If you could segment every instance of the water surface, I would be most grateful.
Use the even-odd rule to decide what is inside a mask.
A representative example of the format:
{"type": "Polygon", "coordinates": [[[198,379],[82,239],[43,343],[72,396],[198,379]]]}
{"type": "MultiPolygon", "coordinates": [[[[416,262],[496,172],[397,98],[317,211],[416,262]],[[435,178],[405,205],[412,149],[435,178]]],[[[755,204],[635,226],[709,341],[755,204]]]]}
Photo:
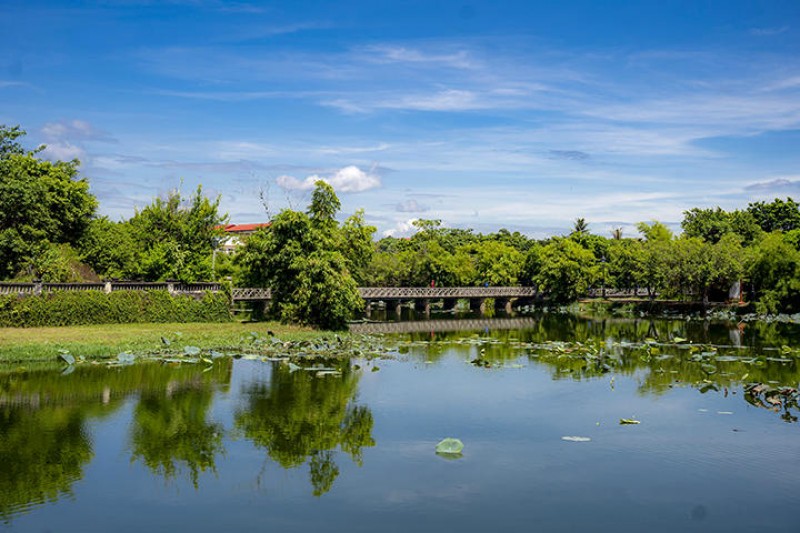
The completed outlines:
{"type": "Polygon", "coordinates": [[[80,365],[64,376],[58,371],[4,371],[0,376],[0,528],[10,531],[512,531],[742,531],[750,529],[788,531],[796,529],[800,473],[796,388],[800,379],[795,326],[751,324],[746,327],[698,322],[584,318],[547,314],[520,322],[483,321],[470,331],[438,331],[435,323],[409,333],[386,336],[392,358],[375,360],[286,362],[222,358],[209,365],[145,363],[128,366],[80,365]],[[460,458],[437,457],[434,446],[444,437],[458,437],[466,445],[460,458]],[[640,424],[620,425],[620,419],[637,420],[640,424]]]}

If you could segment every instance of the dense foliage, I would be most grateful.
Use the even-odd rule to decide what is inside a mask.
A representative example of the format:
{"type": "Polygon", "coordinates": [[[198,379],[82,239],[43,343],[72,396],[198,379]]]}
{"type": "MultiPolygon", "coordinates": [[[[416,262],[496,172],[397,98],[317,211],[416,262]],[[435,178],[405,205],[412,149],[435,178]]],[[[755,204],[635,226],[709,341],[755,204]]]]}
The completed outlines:
{"type": "Polygon", "coordinates": [[[739,282],[749,291],[747,295],[760,312],[800,311],[800,206],[790,198],[750,204],[747,209],[728,212],[721,209],[692,209],[685,212],[681,235],[675,236],[668,226],[658,221],[637,223],[638,236],[625,238],[621,229],[614,230],[608,238],[590,233],[590,223],[579,217],[570,235],[538,241],[504,230],[488,235],[475,234],[470,230],[443,228],[438,220],[422,220],[415,222],[420,231],[410,238],[400,239],[389,237],[378,241],[366,281],[370,284],[382,286],[469,285],[534,285],[554,301],[567,302],[586,295],[590,288],[647,289],[649,295],[707,302],[727,300],[732,285],[739,282]]]}
{"type": "Polygon", "coordinates": [[[88,180],[79,177],[77,160],[54,163],[40,159],[37,154],[40,150],[26,151],[16,140],[26,133],[17,127],[10,128],[0,125],[0,279],[11,277],[22,272],[32,276],[49,275],[50,271],[39,272],[41,263],[69,263],[63,256],[72,254],[64,245],[73,246],[79,241],[91,221],[98,203],[89,190],[88,180]]]}
{"type": "Polygon", "coordinates": [[[312,325],[328,329],[341,329],[363,306],[357,287],[356,279],[364,279],[364,270],[370,259],[373,228],[365,225],[361,213],[350,218],[341,228],[334,217],[341,206],[331,185],[318,181],[307,213],[286,209],[276,216],[269,227],[263,228],[249,238],[236,258],[241,268],[241,283],[248,286],[270,287],[272,291],[272,310],[284,321],[312,325]]]}
{"type": "Polygon", "coordinates": [[[32,280],[40,279],[46,282],[69,282],[92,281],[102,278],[120,278],[147,281],[174,279],[188,282],[213,279],[212,264],[213,251],[224,233],[221,229],[228,217],[219,213],[219,198],[213,201],[204,196],[201,186],[187,199],[178,191],[172,191],[163,198],[156,198],[127,221],[114,222],[95,215],[98,200],[90,193],[88,179],[79,176],[79,160],[51,162],[38,157],[44,146],[28,152],[18,141],[26,133],[18,127],[0,126],[0,279],[32,280]]]}
{"type": "Polygon", "coordinates": [[[98,291],[73,291],[57,292],[35,296],[22,296],[10,295],[0,296],[0,327],[28,327],[147,322],[165,323],[170,322],[222,322],[231,320],[228,296],[222,293],[208,293],[198,300],[190,296],[171,295],[165,290],[149,291],[116,291],[109,293],[98,291]]]}

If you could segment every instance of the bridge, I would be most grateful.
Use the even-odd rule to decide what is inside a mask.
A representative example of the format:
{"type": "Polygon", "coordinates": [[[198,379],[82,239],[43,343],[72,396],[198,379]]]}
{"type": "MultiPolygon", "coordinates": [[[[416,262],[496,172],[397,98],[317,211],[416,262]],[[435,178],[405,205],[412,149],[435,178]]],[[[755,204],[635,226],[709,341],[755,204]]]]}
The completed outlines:
{"type": "Polygon", "coordinates": [[[379,301],[383,302],[388,306],[393,305],[397,315],[405,303],[413,302],[417,310],[429,314],[432,300],[442,300],[444,309],[453,309],[458,300],[468,300],[471,309],[485,312],[487,299],[494,299],[495,305],[510,312],[512,301],[519,299],[535,299],[538,295],[536,288],[519,286],[503,287],[479,286],[477,287],[365,287],[359,288],[359,293],[366,303],[366,312],[369,317],[374,303],[379,301]]]}
{"type": "MultiPolygon", "coordinates": [[[[538,296],[536,288],[519,286],[505,287],[478,286],[480,287],[362,287],[358,289],[361,296],[365,301],[365,308],[368,315],[376,302],[383,302],[387,307],[393,306],[398,315],[403,306],[413,303],[418,310],[426,313],[430,312],[431,301],[442,301],[444,309],[453,309],[458,300],[468,300],[471,309],[485,311],[486,299],[494,299],[496,305],[510,311],[512,301],[520,299],[532,299],[538,296]]],[[[146,291],[155,290],[165,290],[173,294],[193,295],[198,296],[207,291],[216,292],[224,290],[222,283],[184,283],[175,281],[157,282],[126,282],[106,281],[97,283],[0,283],[0,294],[37,295],[61,291],[99,291],[107,293],[124,290],[146,291]]],[[[231,302],[253,302],[266,304],[273,298],[270,288],[231,288],[231,302]]]]}
{"type": "MultiPolygon", "coordinates": [[[[445,310],[453,309],[458,300],[467,300],[471,310],[485,312],[487,300],[492,299],[497,307],[510,311],[513,301],[528,301],[542,297],[535,287],[511,286],[475,286],[471,287],[362,287],[357,290],[365,302],[365,309],[368,316],[377,302],[381,302],[388,308],[393,308],[397,315],[403,306],[413,304],[417,310],[429,314],[432,301],[441,301],[445,310]]],[[[98,283],[0,283],[0,294],[34,295],[59,291],[102,291],[107,293],[123,290],[147,291],[152,290],[166,290],[173,294],[178,294],[198,296],[207,291],[218,292],[226,288],[220,283],[184,283],[175,281],[153,282],[106,281],[98,283]]],[[[231,288],[231,302],[253,302],[266,304],[273,298],[270,288],[231,288]]],[[[589,297],[628,298],[646,296],[646,289],[626,290],[609,289],[591,289],[589,297]]]]}
{"type": "Polygon", "coordinates": [[[535,320],[531,318],[502,318],[498,319],[462,319],[440,320],[408,321],[398,322],[352,323],[349,328],[350,332],[358,334],[418,333],[442,332],[471,330],[476,331],[525,329],[530,328],[535,324],[535,320]]]}

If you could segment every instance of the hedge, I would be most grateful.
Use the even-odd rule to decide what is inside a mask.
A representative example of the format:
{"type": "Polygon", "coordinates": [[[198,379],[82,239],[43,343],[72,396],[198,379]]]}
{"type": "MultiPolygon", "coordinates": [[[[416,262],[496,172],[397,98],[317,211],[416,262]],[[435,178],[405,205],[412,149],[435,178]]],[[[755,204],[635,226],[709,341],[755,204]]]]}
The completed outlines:
{"type": "Polygon", "coordinates": [[[40,295],[0,295],[0,327],[70,326],[75,325],[122,323],[207,322],[226,322],[232,319],[229,300],[227,294],[206,292],[199,298],[188,295],[171,295],[167,290],[139,291],[124,291],[107,293],[98,291],[57,291],[40,295]]]}

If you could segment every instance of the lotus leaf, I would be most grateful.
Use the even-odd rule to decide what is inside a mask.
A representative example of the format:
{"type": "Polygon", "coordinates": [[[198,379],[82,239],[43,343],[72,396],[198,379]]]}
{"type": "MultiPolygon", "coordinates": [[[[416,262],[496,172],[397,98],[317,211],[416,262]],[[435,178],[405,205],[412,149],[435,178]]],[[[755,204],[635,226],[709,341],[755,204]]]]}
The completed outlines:
{"type": "Polygon", "coordinates": [[[456,438],[446,438],[437,444],[436,449],[436,453],[445,454],[460,454],[464,447],[463,442],[456,438]]]}

